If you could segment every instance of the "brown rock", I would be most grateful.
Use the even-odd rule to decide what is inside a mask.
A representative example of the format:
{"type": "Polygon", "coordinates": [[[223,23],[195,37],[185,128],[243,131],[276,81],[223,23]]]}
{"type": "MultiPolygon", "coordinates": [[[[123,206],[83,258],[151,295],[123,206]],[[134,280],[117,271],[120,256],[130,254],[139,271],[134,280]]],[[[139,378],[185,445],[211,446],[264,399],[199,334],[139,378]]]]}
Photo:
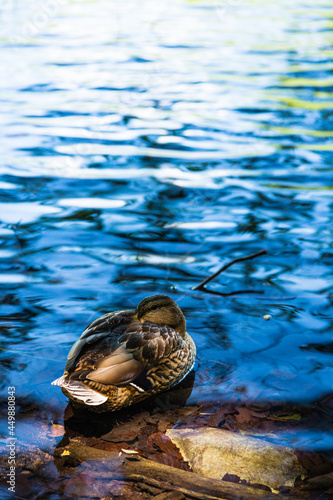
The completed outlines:
{"type": "Polygon", "coordinates": [[[317,490],[331,488],[333,487],[333,473],[331,472],[332,473],[324,474],[308,479],[307,481],[301,489],[307,491],[313,490],[317,490]]]}

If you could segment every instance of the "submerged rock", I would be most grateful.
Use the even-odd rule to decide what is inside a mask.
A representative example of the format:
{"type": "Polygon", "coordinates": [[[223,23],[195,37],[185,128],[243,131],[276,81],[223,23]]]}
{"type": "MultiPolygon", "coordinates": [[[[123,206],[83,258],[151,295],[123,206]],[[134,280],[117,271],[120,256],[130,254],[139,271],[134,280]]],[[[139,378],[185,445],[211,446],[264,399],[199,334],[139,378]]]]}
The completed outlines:
{"type": "Polygon", "coordinates": [[[301,467],[293,450],[289,448],[275,445],[257,438],[243,436],[220,429],[204,427],[197,429],[171,429],[166,433],[172,441],[180,450],[184,460],[188,462],[194,472],[214,479],[223,479],[225,475],[235,475],[251,484],[262,484],[276,490],[282,486],[293,486],[296,478],[305,476],[305,470],[301,467]]]}

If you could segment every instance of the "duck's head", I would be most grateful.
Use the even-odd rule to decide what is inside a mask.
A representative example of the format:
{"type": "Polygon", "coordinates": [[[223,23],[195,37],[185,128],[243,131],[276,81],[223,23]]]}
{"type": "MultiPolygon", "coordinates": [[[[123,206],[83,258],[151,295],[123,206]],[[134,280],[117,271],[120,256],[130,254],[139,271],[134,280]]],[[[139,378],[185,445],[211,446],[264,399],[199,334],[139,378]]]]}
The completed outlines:
{"type": "Polygon", "coordinates": [[[135,316],[139,321],[143,323],[147,321],[162,325],[167,325],[173,328],[184,338],[186,330],[186,321],[183,313],[174,300],[165,295],[155,295],[147,297],[141,301],[137,308],[136,307],[135,316]]]}

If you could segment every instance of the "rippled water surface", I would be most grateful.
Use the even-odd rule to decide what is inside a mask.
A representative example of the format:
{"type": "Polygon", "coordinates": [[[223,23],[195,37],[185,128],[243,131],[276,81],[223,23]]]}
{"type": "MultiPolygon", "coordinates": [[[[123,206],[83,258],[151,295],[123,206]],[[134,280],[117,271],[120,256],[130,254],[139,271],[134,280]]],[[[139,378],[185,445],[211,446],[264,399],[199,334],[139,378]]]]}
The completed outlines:
{"type": "MultiPolygon", "coordinates": [[[[333,24],[331,0],[306,0],[267,2],[261,0],[203,1],[172,0],[168,2],[94,0],[41,2],[8,0],[1,8],[1,192],[0,215],[1,356],[3,398],[7,398],[7,385],[16,386],[18,404],[28,401],[56,416],[66,407],[66,398],[50,382],[62,373],[68,349],[89,322],[111,309],[135,307],[143,297],[156,293],[170,294],[185,311],[188,329],[198,346],[195,384],[189,401],[216,400],[225,401],[236,396],[245,400],[320,404],[332,391],[333,359],[332,320],[332,278],[333,24]],[[268,254],[233,266],[208,285],[211,290],[223,292],[251,291],[226,297],[192,290],[201,280],[232,259],[267,248],[268,254]]],[[[319,435],[299,438],[308,446],[333,447],[331,430],[319,435]]]]}

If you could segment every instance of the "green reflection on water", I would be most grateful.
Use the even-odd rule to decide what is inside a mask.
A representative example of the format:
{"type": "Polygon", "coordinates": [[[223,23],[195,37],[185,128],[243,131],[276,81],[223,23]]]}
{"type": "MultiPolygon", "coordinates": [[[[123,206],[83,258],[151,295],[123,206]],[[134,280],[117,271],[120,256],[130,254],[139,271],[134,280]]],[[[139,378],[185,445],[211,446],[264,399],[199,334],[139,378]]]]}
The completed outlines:
{"type": "Polygon", "coordinates": [[[286,107],[297,108],[308,110],[319,110],[317,111],[328,109],[333,109],[333,101],[327,101],[323,102],[319,101],[312,101],[304,100],[296,98],[288,97],[280,97],[278,96],[274,97],[267,96],[264,98],[273,101],[279,101],[286,105],[286,107]]]}
{"type": "Polygon", "coordinates": [[[329,87],[333,86],[333,78],[320,79],[318,78],[283,78],[282,81],[282,86],[287,87],[329,87]]]}
{"type": "MultiPolygon", "coordinates": [[[[326,138],[333,137],[333,131],[327,131],[315,130],[298,128],[276,127],[269,127],[269,130],[276,133],[276,134],[283,135],[309,135],[315,137],[326,138]]],[[[300,145],[297,147],[302,147],[305,145],[300,145]]]]}

